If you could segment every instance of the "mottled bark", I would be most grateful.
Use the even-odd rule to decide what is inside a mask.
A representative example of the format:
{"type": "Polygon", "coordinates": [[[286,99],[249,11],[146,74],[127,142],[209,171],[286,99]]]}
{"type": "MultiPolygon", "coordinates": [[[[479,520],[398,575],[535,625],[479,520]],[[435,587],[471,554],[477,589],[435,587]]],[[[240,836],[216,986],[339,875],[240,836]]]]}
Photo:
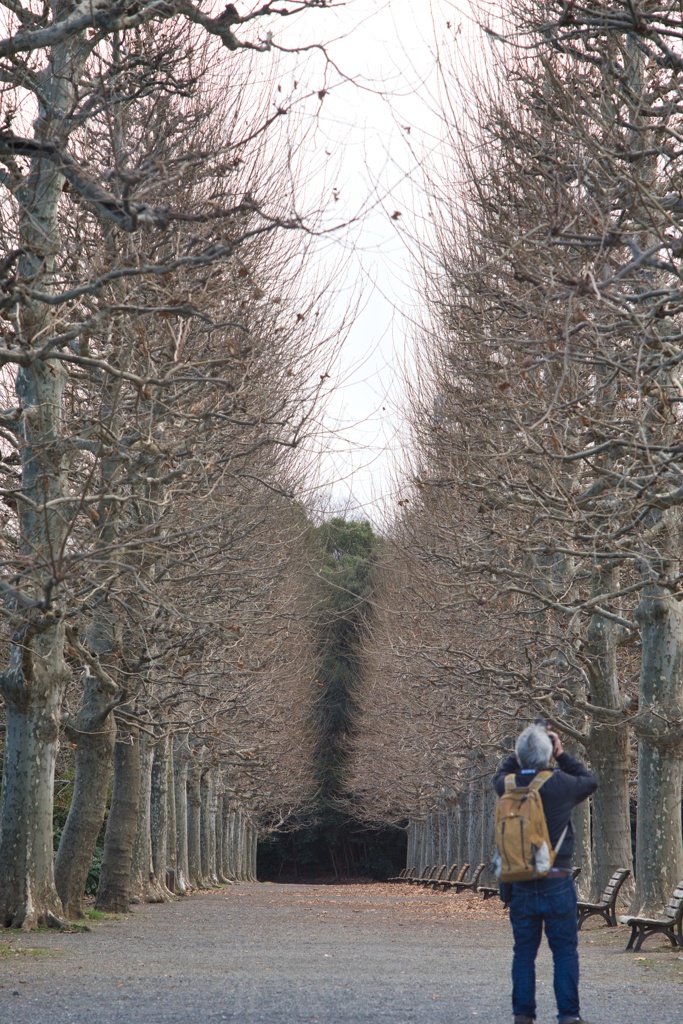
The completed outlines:
{"type": "Polygon", "coordinates": [[[216,885],[219,884],[218,870],[218,849],[219,845],[217,841],[218,794],[218,782],[216,769],[210,771],[209,790],[209,809],[210,815],[209,819],[210,837],[210,873],[212,884],[216,885]]]}
{"type": "Polygon", "coordinates": [[[460,808],[457,802],[453,802],[449,814],[449,855],[448,860],[450,866],[454,863],[459,863],[460,839],[460,808]]]}
{"type": "Polygon", "coordinates": [[[188,873],[189,883],[192,888],[201,888],[204,884],[201,861],[201,780],[202,770],[201,765],[192,764],[188,777],[187,794],[187,804],[188,808],[187,821],[188,863],[188,873]]]}
{"type": "Polygon", "coordinates": [[[168,818],[167,861],[167,866],[173,870],[175,887],[175,891],[178,892],[177,873],[177,822],[175,800],[175,761],[173,751],[173,740],[169,737],[169,749],[167,759],[167,796],[168,818]]]}
{"type": "MultiPolygon", "coordinates": [[[[15,622],[8,669],[0,674],[0,691],[5,701],[7,719],[0,818],[0,923],[26,929],[56,921],[62,910],[54,881],[52,838],[53,785],[61,706],[68,675],[64,660],[64,625],[52,602],[59,599],[59,563],[71,522],[65,448],[62,442],[62,406],[67,374],[62,362],[37,360],[18,370],[15,389],[22,415],[15,427],[21,462],[21,482],[16,503],[21,552],[28,570],[20,584],[30,603],[14,602],[15,622]]],[[[38,156],[29,160],[29,172],[13,198],[20,204],[18,286],[51,292],[54,287],[55,257],[61,246],[57,214],[65,180],[56,165],[38,156]]],[[[72,110],[75,88],[86,58],[86,48],[73,39],[54,44],[40,73],[40,101],[33,125],[36,142],[48,137],[61,117],[72,110]]],[[[46,304],[27,300],[21,309],[15,345],[27,353],[49,345],[54,330],[52,312],[46,304]]],[[[68,0],[53,0],[53,19],[61,18],[69,7],[68,0]]]]}
{"type": "Polygon", "coordinates": [[[484,805],[485,804],[483,845],[483,854],[482,859],[486,864],[486,868],[481,880],[483,885],[492,885],[496,883],[494,865],[495,841],[495,811],[497,800],[497,796],[490,783],[490,779],[486,778],[485,783],[484,805]]]}
{"type": "Polygon", "coordinates": [[[407,827],[406,865],[407,868],[412,868],[416,863],[416,828],[415,824],[411,819],[407,827]]]}
{"type": "Polygon", "coordinates": [[[232,841],[232,807],[231,802],[227,794],[225,793],[223,803],[222,837],[223,855],[223,871],[224,877],[228,882],[232,882],[236,880],[234,856],[232,841]]]}
{"type": "Polygon", "coordinates": [[[215,830],[216,870],[218,880],[222,885],[228,881],[224,871],[223,848],[223,809],[224,803],[227,799],[223,791],[217,788],[216,797],[216,810],[214,826],[215,830]]]}
{"type": "Polygon", "coordinates": [[[131,889],[134,897],[147,902],[163,902],[164,896],[156,882],[152,861],[151,820],[151,799],[154,741],[144,733],[140,735],[140,797],[134,846],[131,879],[131,889]]]}
{"type": "Polygon", "coordinates": [[[460,822],[460,828],[457,863],[461,865],[469,861],[469,825],[470,803],[470,792],[469,787],[465,784],[459,798],[460,822]]]}
{"type": "Polygon", "coordinates": [[[478,777],[483,769],[477,768],[473,770],[473,776],[469,783],[470,795],[469,804],[470,808],[468,846],[468,861],[472,864],[473,868],[484,860],[484,815],[486,807],[485,803],[483,779],[478,777]]]}
{"type": "Polygon", "coordinates": [[[248,880],[253,883],[257,882],[257,861],[258,839],[258,831],[255,822],[249,819],[248,826],[248,880]]]}
{"type": "Polygon", "coordinates": [[[657,914],[683,876],[683,842],[681,836],[681,791],[683,783],[683,735],[680,724],[683,714],[683,608],[669,592],[653,584],[643,594],[635,615],[641,625],[642,657],[640,684],[640,711],[635,725],[639,742],[638,771],[638,807],[636,849],[637,876],[635,893],[631,906],[632,913],[642,916],[657,914]]]}
{"type": "Polygon", "coordinates": [[[201,815],[200,835],[201,839],[201,848],[202,880],[206,886],[215,885],[211,860],[213,833],[211,825],[211,772],[207,770],[202,773],[200,787],[201,815]]]}
{"type": "Polygon", "coordinates": [[[174,743],[174,779],[176,838],[176,891],[181,893],[186,891],[189,885],[188,846],[188,807],[187,794],[188,764],[190,756],[186,733],[176,736],[174,743]]]}
{"type": "Polygon", "coordinates": [[[97,909],[113,913],[128,913],[131,896],[131,879],[134,843],[136,834],[140,796],[140,747],[137,729],[119,724],[114,753],[114,777],[112,794],[104,841],[104,850],[96,902],[97,909]]]}
{"type": "Polygon", "coordinates": [[[62,907],[55,887],[53,868],[53,803],[54,773],[59,729],[58,720],[64,687],[53,685],[56,677],[48,668],[43,686],[32,686],[23,701],[18,693],[12,700],[5,689],[6,717],[2,789],[2,815],[0,822],[0,926],[28,929],[51,924],[61,917],[62,907]]]}
{"type": "MultiPolygon", "coordinates": [[[[617,868],[633,868],[632,857],[629,801],[630,747],[629,724],[622,710],[617,666],[617,625],[603,616],[593,615],[589,626],[585,650],[588,660],[588,674],[592,704],[614,713],[614,718],[607,721],[599,717],[594,718],[586,744],[592,768],[600,783],[593,797],[591,897],[596,900],[617,868]]],[[[611,573],[596,573],[595,591],[602,593],[617,586],[617,581],[611,573]]],[[[630,878],[622,890],[625,897],[631,895],[633,882],[630,878]]],[[[582,876],[582,891],[586,890],[588,879],[582,876]]]]}
{"type": "Polygon", "coordinates": [[[87,879],[98,836],[103,823],[111,774],[116,731],[111,702],[116,687],[87,673],[85,677],[83,703],[76,720],[66,724],[66,736],[76,745],[74,793],[55,861],[55,882],[67,919],[76,919],[84,916],[82,903],[87,879]]]}
{"type": "Polygon", "coordinates": [[[61,426],[61,407],[65,376],[63,369],[40,363],[17,375],[17,393],[23,409],[22,491],[28,502],[18,502],[22,552],[34,568],[25,588],[34,591],[47,607],[23,610],[24,621],[14,633],[9,668],[0,675],[0,689],[5,701],[7,715],[0,822],[0,923],[27,930],[42,924],[55,923],[63,911],[55,886],[53,864],[53,787],[61,705],[69,673],[63,660],[64,625],[48,606],[52,602],[55,569],[52,563],[54,552],[60,550],[67,531],[62,500],[68,490],[59,438],[61,426]]]}
{"type": "Polygon", "coordinates": [[[574,830],[574,845],[573,862],[575,866],[582,868],[576,884],[581,899],[590,900],[593,890],[592,879],[593,875],[592,864],[591,817],[590,798],[579,804],[572,812],[572,822],[574,830]]]}
{"type": "Polygon", "coordinates": [[[167,735],[158,739],[154,746],[150,787],[150,836],[152,859],[152,882],[157,896],[168,899],[172,896],[166,885],[166,869],[168,865],[169,831],[168,802],[169,761],[170,757],[170,739],[167,735]]]}

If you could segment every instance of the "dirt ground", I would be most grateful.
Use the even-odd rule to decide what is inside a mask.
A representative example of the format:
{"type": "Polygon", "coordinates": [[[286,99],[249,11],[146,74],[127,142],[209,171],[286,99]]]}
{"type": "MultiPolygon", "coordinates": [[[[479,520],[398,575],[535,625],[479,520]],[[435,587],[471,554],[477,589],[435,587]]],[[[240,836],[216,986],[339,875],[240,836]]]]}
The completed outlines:
{"type": "MultiPolygon", "coordinates": [[[[350,1024],[389,1022],[393,1024],[509,1024],[510,927],[500,903],[467,894],[442,894],[395,884],[280,885],[270,883],[237,886],[185,897],[172,904],[139,906],[126,919],[91,922],[91,933],[0,934],[0,1024],[193,1024],[224,1021],[246,1024],[350,1024]]],[[[604,929],[598,922],[581,933],[582,1013],[595,1024],[679,1024],[683,1005],[683,951],[664,948],[656,937],[649,940],[639,955],[624,953],[628,929],[604,929]]],[[[544,948],[538,962],[538,1024],[550,1024],[555,1018],[549,953],[544,948]]]]}

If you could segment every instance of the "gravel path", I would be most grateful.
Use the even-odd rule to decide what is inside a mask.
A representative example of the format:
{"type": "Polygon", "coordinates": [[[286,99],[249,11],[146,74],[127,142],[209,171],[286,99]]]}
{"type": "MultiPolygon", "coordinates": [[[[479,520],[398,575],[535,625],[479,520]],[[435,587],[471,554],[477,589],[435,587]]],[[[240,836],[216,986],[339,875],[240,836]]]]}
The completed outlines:
{"type": "MultiPolygon", "coordinates": [[[[499,903],[467,895],[445,895],[389,885],[308,886],[253,884],[190,896],[170,905],[137,907],[127,920],[98,922],[89,934],[0,935],[0,1024],[189,1024],[226,1021],[242,1024],[425,1024],[510,1024],[509,997],[510,929],[499,903]]],[[[597,926],[581,934],[583,1013],[596,1024],[680,1024],[683,1001],[683,951],[670,951],[651,938],[640,957],[623,953],[627,930],[605,930],[597,926]]],[[[539,956],[539,1024],[550,1024],[555,1019],[548,950],[539,956]]]]}

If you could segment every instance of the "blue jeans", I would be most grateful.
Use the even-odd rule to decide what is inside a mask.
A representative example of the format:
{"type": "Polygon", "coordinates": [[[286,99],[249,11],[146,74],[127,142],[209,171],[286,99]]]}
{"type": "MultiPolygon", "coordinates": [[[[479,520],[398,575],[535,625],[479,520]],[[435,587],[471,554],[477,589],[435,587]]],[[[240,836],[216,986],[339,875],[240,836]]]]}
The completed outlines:
{"type": "Polygon", "coordinates": [[[542,935],[543,926],[553,956],[554,972],[554,989],[559,1017],[580,1017],[578,986],[579,976],[577,912],[577,895],[572,878],[550,877],[536,881],[514,883],[510,911],[510,918],[514,939],[512,970],[513,991],[512,995],[513,1013],[532,1017],[536,1016],[535,979],[535,961],[542,935]]]}

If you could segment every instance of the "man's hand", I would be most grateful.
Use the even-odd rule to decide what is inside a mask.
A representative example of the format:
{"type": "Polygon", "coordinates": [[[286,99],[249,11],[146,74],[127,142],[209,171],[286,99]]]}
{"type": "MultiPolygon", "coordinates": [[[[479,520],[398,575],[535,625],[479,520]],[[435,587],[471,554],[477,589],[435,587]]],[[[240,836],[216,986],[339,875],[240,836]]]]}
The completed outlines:
{"type": "Polygon", "coordinates": [[[563,748],[562,743],[557,733],[548,730],[548,735],[551,739],[553,743],[553,755],[556,760],[563,752],[563,748]]]}

